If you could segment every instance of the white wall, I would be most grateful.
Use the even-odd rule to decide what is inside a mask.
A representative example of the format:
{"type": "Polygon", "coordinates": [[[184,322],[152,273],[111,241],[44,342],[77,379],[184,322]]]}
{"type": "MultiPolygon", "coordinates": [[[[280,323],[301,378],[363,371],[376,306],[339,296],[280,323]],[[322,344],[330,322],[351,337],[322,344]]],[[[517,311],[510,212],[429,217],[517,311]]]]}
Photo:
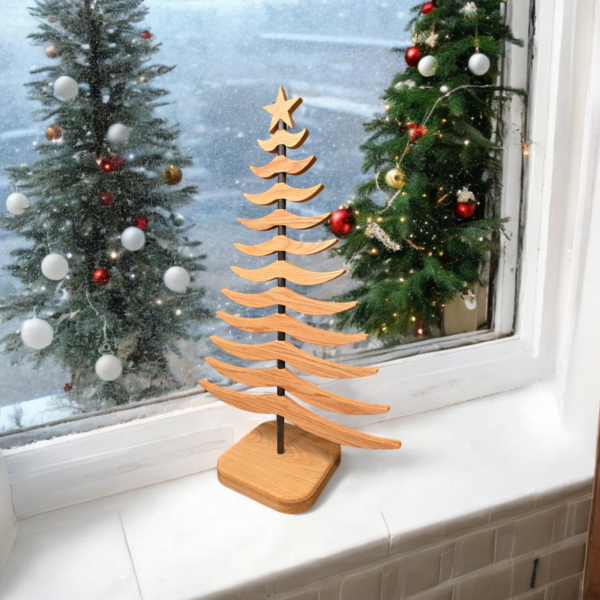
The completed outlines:
{"type": "Polygon", "coordinates": [[[10,488],[4,458],[2,452],[0,452],[0,573],[1,573],[15,540],[17,529],[17,523],[14,515],[10,488]]]}

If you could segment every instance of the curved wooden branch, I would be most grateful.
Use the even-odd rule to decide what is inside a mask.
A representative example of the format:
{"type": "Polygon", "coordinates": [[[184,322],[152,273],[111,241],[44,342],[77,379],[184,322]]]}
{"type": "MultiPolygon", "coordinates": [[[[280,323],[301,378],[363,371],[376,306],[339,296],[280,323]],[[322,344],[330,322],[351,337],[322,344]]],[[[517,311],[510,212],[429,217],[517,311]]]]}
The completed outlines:
{"type": "Polygon", "coordinates": [[[265,179],[271,179],[280,173],[284,173],[296,176],[304,173],[313,165],[317,157],[313,155],[300,160],[293,160],[285,156],[277,156],[271,160],[268,164],[260,167],[256,167],[250,166],[250,170],[259,177],[265,179]]]}
{"type": "Polygon", "coordinates": [[[311,375],[336,379],[347,379],[363,377],[373,375],[379,371],[376,367],[358,367],[345,364],[340,364],[316,357],[294,346],[289,341],[276,341],[260,344],[242,344],[223,339],[217,336],[211,336],[210,340],[224,351],[236,357],[251,361],[282,360],[291,366],[311,375]]]}
{"type": "Polygon", "coordinates": [[[315,285],[325,283],[334,280],[347,272],[346,269],[325,273],[314,272],[303,269],[285,261],[278,260],[265,267],[259,269],[253,270],[246,269],[235,266],[230,268],[241,277],[249,281],[258,282],[263,282],[270,281],[277,278],[284,278],[294,283],[302,285],[315,285]]]}
{"type": "Polygon", "coordinates": [[[205,361],[218,372],[236,382],[256,387],[265,387],[278,386],[282,387],[288,392],[305,402],[313,406],[336,413],[361,415],[372,414],[381,414],[389,411],[389,406],[373,404],[352,400],[322,389],[304,380],[297,375],[285,368],[251,369],[230,365],[208,356],[205,361]]]}
{"type": "Polygon", "coordinates": [[[293,202],[300,203],[308,201],[317,196],[325,187],[322,183],[310,188],[295,188],[283,183],[276,183],[268,190],[259,194],[244,194],[245,198],[256,205],[265,206],[271,205],[275,203],[280,199],[284,199],[293,202]]]}
{"type": "Polygon", "coordinates": [[[279,144],[291,149],[297,149],[302,146],[309,134],[308,129],[304,129],[294,135],[286,130],[279,130],[267,140],[257,140],[258,145],[264,150],[268,152],[277,152],[279,144]]]}
{"type": "Polygon", "coordinates": [[[236,292],[226,289],[222,289],[221,292],[230,299],[237,303],[247,307],[256,308],[262,308],[280,304],[285,306],[295,311],[310,315],[329,315],[338,313],[352,308],[358,305],[357,301],[341,303],[322,301],[309,298],[299,294],[287,287],[276,287],[261,293],[253,294],[247,294],[236,292]]]}
{"type": "Polygon", "coordinates": [[[246,245],[234,243],[234,246],[243,253],[254,256],[266,256],[276,252],[283,251],[295,255],[310,255],[317,254],[330,248],[336,244],[339,240],[333,239],[321,242],[309,243],[294,240],[283,235],[277,235],[269,241],[255,245],[246,245]]]}
{"type": "Polygon", "coordinates": [[[236,328],[253,333],[284,332],[298,340],[308,343],[323,346],[333,346],[344,345],[359,342],[367,338],[369,334],[346,334],[322,330],[303,323],[287,314],[274,314],[267,317],[252,318],[238,317],[218,310],[216,315],[230,325],[236,328]]]}
{"type": "Polygon", "coordinates": [[[217,398],[233,406],[250,412],[262,414],[279,414],[306,431],[321,438],[344,445],[368,449],[397,449],[402,445],[399,441],[375,436],[356,431],[331,422],[324,418],[314,414],[288,397],[271,394],[256,395],[243,393],[224,389],[203,379],[199,382],[202,387],[217,398]]]}
{"type": "Polygon", "coordinates": [[[331,213],[324,214],[313,217],[304,217],[296,215],[284,209],[277,209],[271,213],[258,219],[247,219],[237,218],[240,223],[250,229],[257,231],[265,231],[271,229],[280,225],[299,230],[310,229],[322,224],[329,219],[331,213]]]}

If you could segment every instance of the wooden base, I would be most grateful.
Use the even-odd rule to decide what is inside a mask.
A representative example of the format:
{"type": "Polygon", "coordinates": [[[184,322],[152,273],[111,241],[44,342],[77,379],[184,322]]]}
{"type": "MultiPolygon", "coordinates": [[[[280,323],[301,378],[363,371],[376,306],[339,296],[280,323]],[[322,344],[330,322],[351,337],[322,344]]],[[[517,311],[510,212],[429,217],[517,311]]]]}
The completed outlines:
{"type": "Polygon", "coordinates": [[[275,421],[269,421],[260,425],[222,455],[219,459],[217,466],[218,478],[223,485],[273,509],[288,514],[297,514],[308,510],[316,501],[342,460],[340,445],[314,436],[293,425],[285,423],[285,453],[277,455],[277,434],[275,421]]]}

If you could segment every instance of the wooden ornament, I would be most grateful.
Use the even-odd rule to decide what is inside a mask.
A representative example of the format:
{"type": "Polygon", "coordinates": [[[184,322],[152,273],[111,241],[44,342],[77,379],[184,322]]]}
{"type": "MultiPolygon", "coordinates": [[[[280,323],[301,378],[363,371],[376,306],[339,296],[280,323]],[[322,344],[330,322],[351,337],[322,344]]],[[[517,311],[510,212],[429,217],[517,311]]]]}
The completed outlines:
{"type": "Polygon", "coordinates": [[[277,152],[277,156],[263,167],[250,167],[254,174],[264,179],[277,178],[277,183],[264,193],[244,195],[253,205],[266,206],[277,203],[276,210],[258,219],[237,219],[245,226],[257,232],[277,228],[277,235],[268,241],[253,245],[234,244],[240,251],[252,256],[266,256],[277,252],[277,260],[266,267],[253,270],[232,266],[232,270],[246,280],[256,282],[277,281],[277,287],[258,294],[244,294],[228,290],[221,291],[234,302],[250,308],[262,308],[277,305],[277,313],[265,317],[249,318],[218,312],[217,316],[233,327],[253,333],[277,332],[277,341],[260,344],[241,344],[213,336],[210,340],[230,355],[252,361],[277,360],[277,367],[254,369],[231,365],[209,357],[205,361],[222,375],[236,382],[251,386],[277,388],[277,394],[249,394],[218,386],[204,379],[199,384],[217,398],[235,407],[252,412],[278,414],[277,422],[263,423],[222,455],[217,466],[219,480],[226,486],[278,511],[293,514],[306,510],[312,506],[339,464],[341,457],[339,444],[370,449],[398,449],[401,442],[355,431],[315,414],[285,394],[286,390],[303,402],[320,409],[345,414],[370,415],[386,413],[390,407],[346,398],[309,383],[285,367],[286,363],[307,374],[338,379],[357,378],[377,373],[377,368],[342,365],[316,357],[286,341],[286,334],[300,341],[321,346],[336,346],[364,341],[368,335],[333,332],[311,326],[287,314],[286,308],[312,315],[334,314],[356,306],[356,302],[337,303],[314,300],[286,288],[287,281],[302,285],[314,285],[330,281],[344,274],[345,269],[328,273],[309,271],[286,261],[287,253],[303,256],[316,254],[331,248],[338,240],[308,243],[287,238],[286,228],[309,229],[325,222],[331,216],[301,217],[286,211],[286,201],[306,202],[318,195],[323,188],[322,184],[306,189],[289,187],[286,182],[286,175],[301,175],[317,161],[315,155],[296,161],[286,157],[286,148],[299,148],[309,135],[307,130],[291,135],[286,126],[295,128],[291,114],[303,101],[299,98],[288,100],[284,89],[280,87],[276,102],[263,108],[272,115],[269,140],[258,140],[260,147],[267,152],[277,152]],[[284,419],[291,421],[296,426],[284,425],[284,419]]]}

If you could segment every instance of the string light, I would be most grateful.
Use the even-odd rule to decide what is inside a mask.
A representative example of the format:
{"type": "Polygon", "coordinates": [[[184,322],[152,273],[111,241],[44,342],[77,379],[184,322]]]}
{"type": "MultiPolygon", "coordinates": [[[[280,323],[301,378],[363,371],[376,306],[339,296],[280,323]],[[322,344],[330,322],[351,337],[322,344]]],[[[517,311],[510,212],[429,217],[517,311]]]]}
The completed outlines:
{"type": "Polygon", "coordinates": [[[114,250],[110,252],[110,257],[113,259],[117,259],[118,257],[119,256],[117,251],[114,250]]]}
{"type": "Polygon", "coordinates": [[[182,310],[180,309],[176,309],[175,311],[175,315],[177,316],[181,316],[182,312],[182,310]]]}
{"type": "Polygon", "coordinates": [[[470,140],[464,140],[464,145],[468,145],[470,144],[470,140]]]}
{"type": "Polygon", "coordinates": [[[525,143],[523,145],[523,155],[524,157],[528,157],[530,153],[530,151],[529,144],[525,143]]]}

